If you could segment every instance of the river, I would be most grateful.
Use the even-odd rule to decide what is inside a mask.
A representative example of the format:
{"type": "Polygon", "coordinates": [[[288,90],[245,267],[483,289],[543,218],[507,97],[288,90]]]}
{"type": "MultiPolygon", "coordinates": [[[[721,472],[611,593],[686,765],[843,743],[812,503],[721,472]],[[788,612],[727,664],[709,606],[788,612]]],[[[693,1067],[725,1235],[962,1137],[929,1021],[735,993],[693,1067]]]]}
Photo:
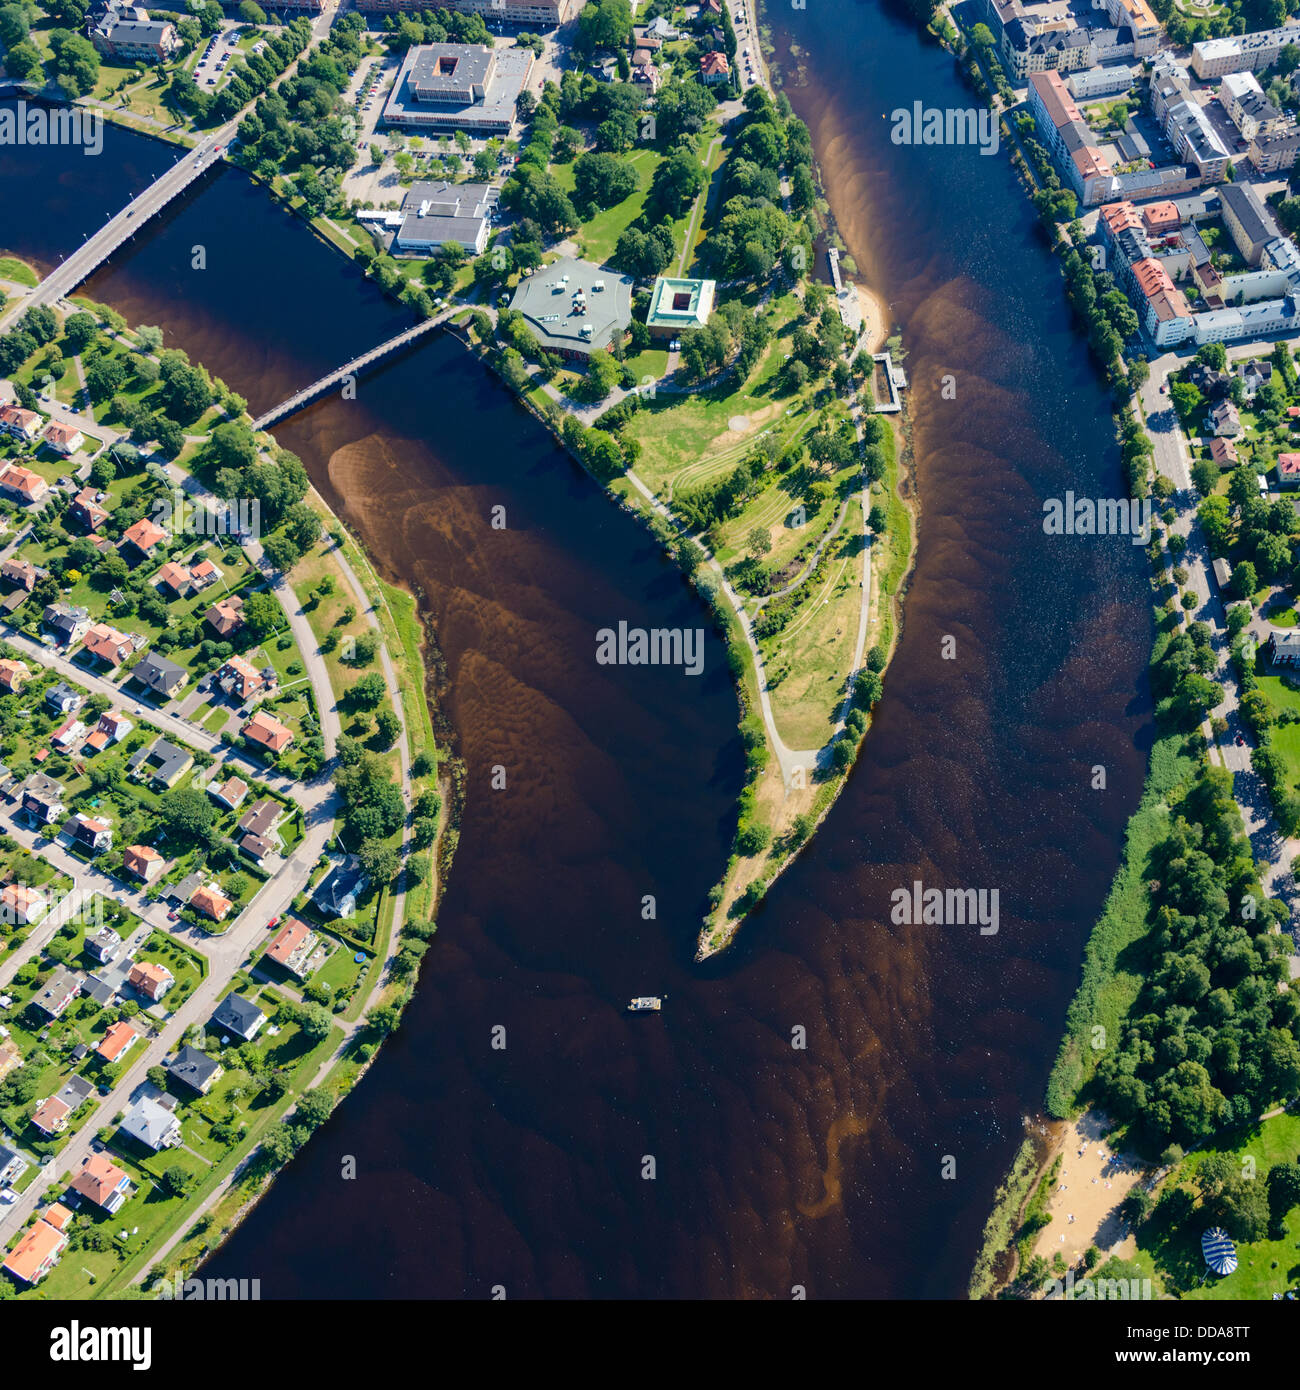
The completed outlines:
{"type": "MultiPolygon", "coordinates": [[[[840,230],[860,268],[888,302],[907,343],[921,527],[902,640],[860,762],[821,832],[722,957],[701,968],[691,960],[703,897],[725,857],[741,775],[734,705],[718,640],[710,636],[704,676],[595,665],[595,629],[615,622],[703,626],[704,613],[635,522],[619,513],[459,346],[440,336],[361,383],[357,401],[326,400],[276,430],[387,574],[420,592],[448,671],[447,711],[469,771],[465,819],[436,937],[404,1024],[364,1079],[207,1267],[214,1276],[261,1278],[263,1297],[590,1297],[944,1297],[961,1296],[985,1215],[1054,1057],[1085,941],[1117,864],[1124,825],[1140,791],[1151,713],[1142,677],[1150,638],[1144,556],[1129,543],[1043,535],[1044,497],[1122,495],[1106,398],[1071,327],[1060,281],[1006,160],[965,150],[891,146],[886,113],[900,105],[967,106],[951,60],[871,5],[813,4],[776,18],[792,101],[811,126],[840,230]],[[999,930],[891,924],[890,893],[913,883],[999,890],[999,930]],[[626,1016],[628,995],[666,994],[662,1016],[626,1016]]],[[[406,321],[309,232],[231,172],[218,176],[95,278],[89,291],[136,321],[157,323],[261,410],[406,321]],[[205,271],[187,270],[197,244],[207,247],[205,271]]],[[[14,212],[0,210],[0,245],[23,250],[14,212]]],[[[113,132],[107,154],[122,158],[140,142],[113,132]]]]}

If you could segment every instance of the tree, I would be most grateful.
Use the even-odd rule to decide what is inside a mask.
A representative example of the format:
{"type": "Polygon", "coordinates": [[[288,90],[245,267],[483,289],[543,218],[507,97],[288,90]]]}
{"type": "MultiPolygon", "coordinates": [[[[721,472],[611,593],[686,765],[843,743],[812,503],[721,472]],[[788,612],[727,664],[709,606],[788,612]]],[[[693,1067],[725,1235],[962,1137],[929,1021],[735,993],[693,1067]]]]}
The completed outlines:
{"type": "Polygon", "coordinates": [[[29,24],[26,12],[21,5],[10,4],[0,7],[0,43],[8,50],[27,39],[29,32],[29,24]]]}
{"type": "Polygon", "coordinates": [[[1275,1219],[1279,1219],[1283,1217],[1300,1202],[1300,1163],[1287,1161],[1276,1164],[1269,1172],[1267,1180],[1268,1197],[1270,1210],[1275,1219]]]}
{"type": "Polygon", "coordinates": [[[266,538],[263,544],[263,554],[270,564],[276,569],[286,573],[291,570],[301,556],[301,552],[295,541],[285,532],[276,532],[266,538]]]}
{"type": "Polygon", "coordinates": [[[64,336],[75,354],[81,354],[98,335],[99,327],[93,315],[83,310],[69,316],[64,323],[64,336]]]}
{"type": "Polygon", "coordinates": [[[358,851],[358,858],[367,875],[377,884],[385,885],[391,881],[400,866],[397,850],[377,839],[368,839],[363,841],[358,851]]]}
{"type": "Polygon", "coordinates": [[[1255,565],[1249,561],[1241,561],[1236,567],[1233,573],[1232,581],[1235,594],[1240,598],[1250,600],[1257,588],[1259,583],[1255,565]]]}
{"type": "Polygon", "coordinates": [[[391,748],[396,741],[401,731],[401,722],[395,712],[389,709],[382,709],[376,717],[377,735],[383,748],[391,748]]]}
{"type": "Polygon", "coordinates": [[[626,48],[631,34],[632,12],[628,0],[590,0],[579,14],[577,35],[574,41],[574,48],[583,54],[589,54],[600,48],[618,50],[626,48]]]}
{"type": "Polygon", "coordinates": [[[747,535],[746,540],[747,548],[756,556],[761,558],[767,555],[772,549],[772,542],[769,528],[759,525],[751,529],[747,535]]]}
{"type": "Polygon", "coordinates": [[[248,595],[242,613],[245,625],[254,636],[262,638],[275,631],[283,624],[283,613],[280,605],[273,595],[267,592],[258,592],[248,595]]]}
{"type": "Polygon", "coordinates": [[[609,153],[588,153],[580,156],[574,164],[575,196],[579,204],[585,207],[609,208],[622,201],[636,191],[638,183],[635,167],[609,153]]]}
{"type": "Polygon", "coordinates": [[[169,833],[191,841],[205,840],[215,819],[212,803],[205,793],[193,788],[180,788],[165,791],[159,799],[158,808],[159,816],[169,833]]]}
{"type": "Polygon", "coordinates": [[[237,13],[242,21],[246,24],[259,26],[267,24],[267,14],[254,0],[242,0],[238,7],[237,13]]]}
{"type": "Polygon", "coordinates": [[[178,1164],[167,1167],[162,1176],[162,1185],[171,1196],[178,1197],[184,1197],[191,1191],[196,1181],[196,1176],[178,1164]]]}
{"type": "Polygon", "coordinates": [[[1208,459],[1201,458],[1195,461],[1191,471],[1193,481],[1199,492],[1204,496],[1212,494],[1219,477],[1219,470],[1216,464],[1208,459]]]}
{"type": "Polygon", "coordinates": [[[387,693],[387,687],[383,676],[377,672],[371,672],[361,678],[346,694],[344,699],[350,709],[361,711],[373,710],[383,702],[387,693]]]}
{"type": "Polygon", "coordinates": [[[30,42],[23,40],[9,48],[5,56],[5,68],[10,78],[19,82],[35,81],[41,74],[42,70],[41,59],[36,49],[30,42]]]}

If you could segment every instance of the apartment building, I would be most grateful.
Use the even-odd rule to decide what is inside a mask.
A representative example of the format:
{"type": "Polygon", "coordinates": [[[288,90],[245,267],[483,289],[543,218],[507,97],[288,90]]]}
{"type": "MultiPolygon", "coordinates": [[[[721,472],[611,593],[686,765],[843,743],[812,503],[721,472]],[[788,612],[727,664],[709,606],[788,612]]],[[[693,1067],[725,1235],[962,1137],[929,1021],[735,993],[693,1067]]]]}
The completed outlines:
{"type": "Polygon", "coordinates": [[[1246,71],[1258,72],[1271,67],[1286,44],[1300,41],[1300,25],[1294,24],[1279,28],[1236,36],[1199,41],[1192,46],[1191,68],[1198,77],[1205,80],[1222,77],[1230,73],[1246,71]]]}
{"type": "Polygon", "coordinates": [[[1044,142],[1083,204],[1094,205],[1109,196],[1113,180],[1113,170],[1107,157],[1095,143],[1095,137],[1083,119],[1058,72],[1033,73],[1029,80],[1029,106],[1044,142]]]}

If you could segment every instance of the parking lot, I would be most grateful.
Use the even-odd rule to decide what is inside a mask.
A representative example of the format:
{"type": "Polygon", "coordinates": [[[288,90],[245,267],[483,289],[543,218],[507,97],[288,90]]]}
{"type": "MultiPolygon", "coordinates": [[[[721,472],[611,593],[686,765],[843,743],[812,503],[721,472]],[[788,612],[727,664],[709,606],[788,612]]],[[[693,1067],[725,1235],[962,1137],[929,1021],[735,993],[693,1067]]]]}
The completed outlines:
{"type": "Polygon", "coordinates": [[[199,58],[193,71],[194,80],[201,89],[215,91],[219,89],[232,61],[232,55],[237,51],[236,42],[242,26],[236,22],[223,25],[223,29],[208,39],[199,51],[199,58]]]}

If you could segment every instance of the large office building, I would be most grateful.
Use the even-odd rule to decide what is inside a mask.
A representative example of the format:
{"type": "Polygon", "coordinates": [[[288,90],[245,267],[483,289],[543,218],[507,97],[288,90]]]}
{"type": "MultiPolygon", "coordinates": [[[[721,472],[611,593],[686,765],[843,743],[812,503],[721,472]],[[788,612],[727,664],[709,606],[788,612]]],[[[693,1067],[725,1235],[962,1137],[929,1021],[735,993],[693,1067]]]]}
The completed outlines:
{"type": "Polygon", "coordinates": [[[111,4],[99,18],[88,25],[88,31],[92,44],[101,55],[120,63],[157,63],[165,61],[182,45],[176,26],[168,20],[152,20],[145,9],[111,4]]]}
{"type": "Polygon", "coordinates": [[[421,131],[461,131],[481,135],[508,134],[515,118],[515,103],[525,86],[535,58],[531,50],[519,48],[498,49],[466,44],[436,44],[413,46],[404,59],[383,114],[384,124],[421,131]]]}

